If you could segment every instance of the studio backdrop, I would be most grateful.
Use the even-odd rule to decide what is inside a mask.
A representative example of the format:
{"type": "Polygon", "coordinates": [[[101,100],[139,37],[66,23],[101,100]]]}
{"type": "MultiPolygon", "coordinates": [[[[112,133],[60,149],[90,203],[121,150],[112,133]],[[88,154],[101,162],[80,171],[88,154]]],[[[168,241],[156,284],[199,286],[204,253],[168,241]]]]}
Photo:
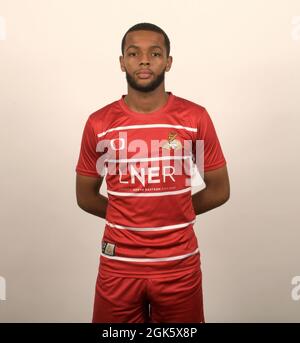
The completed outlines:
{"type": "MultiPolygon", "coordinates": [[[[300,78],[300,2],[296,0],[160,1],[154,0],[146,5],[140,1],[62,0],[0,0],[0,154],[0,322],[90,322],[102,237],[105,221],[83,211],[77,206],[75,191],[75,171],[84,124],[90,114],[127,93],[125,74],[120,69],[121,40],[127,29],[137,23],[148,22],[158,25],[168,34],[171,44],[172,68],[166,75],[166,90],[204,106],[213,120],[227,163],[231,189],[230,198],[223,206],[198,216],[195,227],[201,255],[205,314],[207,322],[300,322],[300,248],[299,208],[300,78]]],[[[106,186],[104,182],[100,192],[106,195],[106,186]]]]}

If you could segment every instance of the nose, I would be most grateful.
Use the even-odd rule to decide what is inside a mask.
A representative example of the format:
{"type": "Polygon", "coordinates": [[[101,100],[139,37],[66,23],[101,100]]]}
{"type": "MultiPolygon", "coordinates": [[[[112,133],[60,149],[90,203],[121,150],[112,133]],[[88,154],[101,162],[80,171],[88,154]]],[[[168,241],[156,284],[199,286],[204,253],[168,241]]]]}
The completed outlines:
{"type": "Polygon", "coordinates": [[[140,65],[145,64],[143,65],[148,65],[150,64],[149,59],[149,57],[147,53],[144,53],[143,55],[142,53],[140,65]]]}

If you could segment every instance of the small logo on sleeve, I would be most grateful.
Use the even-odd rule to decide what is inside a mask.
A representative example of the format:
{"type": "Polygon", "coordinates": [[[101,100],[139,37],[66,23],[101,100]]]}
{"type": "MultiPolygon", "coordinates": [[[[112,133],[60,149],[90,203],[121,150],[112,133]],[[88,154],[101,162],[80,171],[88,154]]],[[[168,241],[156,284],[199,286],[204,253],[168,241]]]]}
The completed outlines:
{"type": "Polygon", "coordinates": [[[114,256],[115,254],[115,244],[104,241],[102,243],[102,253],[107,255],[114,256]]]}

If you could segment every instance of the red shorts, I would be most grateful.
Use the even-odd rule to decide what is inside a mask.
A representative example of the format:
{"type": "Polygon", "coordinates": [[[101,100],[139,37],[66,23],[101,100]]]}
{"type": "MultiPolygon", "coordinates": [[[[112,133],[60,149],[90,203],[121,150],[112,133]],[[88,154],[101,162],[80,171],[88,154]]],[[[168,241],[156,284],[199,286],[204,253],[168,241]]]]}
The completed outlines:
{"type": "Polygon", "coordinates": [[[92,323],[141,323],[145,322],[154,323],[196,323],[205,322],[204,317],[202,287],[202,274],[201,270],[194,272],[188,272],[153,278],[141,278],[117,276],[113,276],[100,269],[97,278],[95,292],[94,309],[92,323]]]}

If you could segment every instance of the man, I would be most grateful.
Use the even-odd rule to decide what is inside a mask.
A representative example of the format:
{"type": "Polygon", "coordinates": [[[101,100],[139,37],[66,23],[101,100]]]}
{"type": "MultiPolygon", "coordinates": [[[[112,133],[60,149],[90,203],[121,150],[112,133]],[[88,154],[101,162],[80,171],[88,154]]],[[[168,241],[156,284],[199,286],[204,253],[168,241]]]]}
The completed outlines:
{"type": "MultiPolygon", "coordinates": [[[[164,79],[172,64],[169,38],[161,28],[149,23],[140,23],[130,28],[125,34],[122,41],[120,61],[121,70],[127,74],[128,94],[91,114],[86,123],[82,138],[80,154],[76,170],[77,174],[76,185],[77,203],[83,210],[105,219],[105,230],[103,234],[98,276],[96,281],[93,322],[111,323],[116,322],[130,323],[147,322],[205,322],[203,307],[202,278],[197,240],[193,227],[195,216],[224,204],[229,198],[230,189],[226,163],[212,120],[204,107],[165,91],[164,79]],[[182,162],[199,158],[201,153],[196,147],[196,141],[204,141],[203,162],[205,189],[192,194],[190,181],[192,176],[182,162]],[[105,173],[106,177],[108,198],[98,193],[105,173]],[[190,149],[188,155],[186,147],[190,149]]],[[[201,163],[196,162],[199,171],[201,163]]]]}

